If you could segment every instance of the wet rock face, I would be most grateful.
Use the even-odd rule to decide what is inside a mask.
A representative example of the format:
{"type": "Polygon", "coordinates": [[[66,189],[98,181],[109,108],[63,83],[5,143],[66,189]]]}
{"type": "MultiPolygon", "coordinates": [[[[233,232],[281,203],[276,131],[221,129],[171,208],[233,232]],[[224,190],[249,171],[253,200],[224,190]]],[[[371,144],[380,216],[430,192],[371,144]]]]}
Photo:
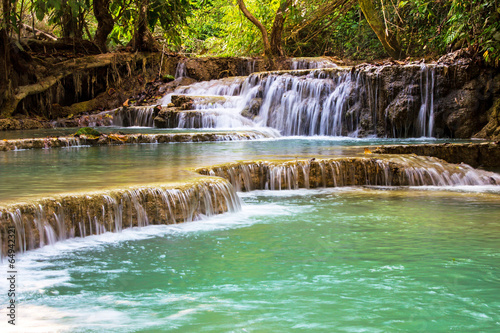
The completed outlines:
{"type": "Polygon", "coordinates": [[[425,68],[419,65],[408,65],[404,66],[394,65],[380,67],[368,65],[357,67],[356,70],[364,84],[360,86],[360,113],[372,113],[371,123],[364,127],[365,133],[391,137],[426,136],[462,138],[470,138],[487,124],[487,120],[484,116],[496,96],[483,93],[492,73],[487,70],[481,71],[463,66],[446,66],[438,63],[425,68]],[[427,124],[419,124],[420,113],[424,115],[424,119],[427,124]],[[428,126],[431,116],[433,123],[432,129],[428,126]],[[426,112],[422,113],[422,107],[427,108],[426,112]]]}
{"type": "Polygon", "coordinates": [[[35,120],[37,119],[17,119],[9,118],[7,119],[0,119],[0,131],[9,130],[23,130],[43,128],[51,128],[50,122],[35,120]]]}
{"type": "MultiPolygon", "coordinates": [[[[255,73],[248,77],[240,93],[247,100],[241,114],[250,119],[258,115],[262,124],[280,130],[283,135],[342,135],[390,137],[438,137],[469,138],[480,130],[488,121],[487,111],[498,94],[492,92],[492,71],[460,65],[412,63],[403,65],[388,63],[381,65],[360,65],[352,68],[338,67],[328,69],[275,71],[255,73]]],[[[177,105],[183,109],[186,104],[177,105]]]]}
{"type": "Polygon", "coordinates": [[[440,63],[425,65],[419,63],[406,65],[385,64],[380,66],[365,64],[354,67],[351,72],[352,87],[345,99],[345,121],[341,131],[343,136],[352,133],[357,127],[359,136],[376,135],[380,137],[414,137],[427,136],[461,138],[470,138],[479,132],[478,137],[489,138],[500,133],[499,122],[495,120],[500,113],[491,105],[497,105],[500,98],[500,76],[490,69],[483,69],[458,63],[457,65],[440,63]],[[489,128],[480,132],[489,121],[489,128]]]}
{"type": "Polygon", "coordinates": [[[154,126],[157,128],[176,128],[178,124],[178,119],[177,114],[180,110],[176,107],[170,107],[166,108],[162,108],[162,109],[154,119],[154,126]]]}
{"type": "Polygon", "coordinates": [[[242,111],[241,114],[242,116],[252,120],[257,116],[258,116],[260,109],[262,105],[262,98],[253,98],[249,103],[242,111]]]}
{"type": "Polygon", "coordinates": [[[486,82],[481,86],[485,89],[477,91],[484,100],[492,100],[491,106],[485,114],[481,114],[481,119],[486,119],[488,122],[486,126],[479,132],[474,137],[481,138],[489,138],[495,140],[500,140],[500,73],[495,76],[490,75],[490,76],[486,78],[486,82]]]}
{"type": "Polygon", "coordinates": [[[208,81],[210,80],[233,76],[245,76],[251,74],[251,73],[265,70],[265,63],[263,59],[257,58],[253,59],[247,58],[239,58],[229,57],[227,58],[202,58],[204,59],[196,58],[189,58],[181,59],[180,62],[184,63],[186,68],[187,76],[195,79],[199,81],[208,81]]]}

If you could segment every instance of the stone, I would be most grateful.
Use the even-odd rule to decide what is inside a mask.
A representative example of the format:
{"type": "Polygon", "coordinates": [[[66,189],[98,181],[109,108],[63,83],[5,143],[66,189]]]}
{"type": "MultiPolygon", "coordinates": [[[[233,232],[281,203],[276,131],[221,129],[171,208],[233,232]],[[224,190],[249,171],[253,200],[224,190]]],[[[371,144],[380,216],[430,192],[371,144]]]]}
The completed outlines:
{"type": "Polygon", "coordinates": [[[500,168],[500,145],[496,142],[492,142],[476,143],[472,142],[470,143],[433,144],[405,145],[392,145],[382,146],[372,151],[375,153],[382,154],[414,154],[422,156],[431,156],[439,158],[451,163],[465,163],[473,167],[496,168],[500,168]]]}

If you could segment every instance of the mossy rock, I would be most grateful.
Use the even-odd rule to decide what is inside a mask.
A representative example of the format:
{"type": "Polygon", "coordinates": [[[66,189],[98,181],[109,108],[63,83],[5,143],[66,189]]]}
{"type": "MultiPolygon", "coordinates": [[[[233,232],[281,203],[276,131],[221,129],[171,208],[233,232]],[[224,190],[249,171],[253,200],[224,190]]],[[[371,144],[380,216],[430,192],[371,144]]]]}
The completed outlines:
{"type": "Polygon", "coordinates": [[[95,137],[99,137],[101,134],[100,132],[92,128],[88,127],[84,127],[82,128],[81,128],[73,135],[78,136],[83,135],[95,137]]]}
{"type": "Polygon", "coordinates": [[[173,75],[167,74],[162,76],[162,81],[165,83],[167,83],[175,80],[175,77],[173,75]]]}

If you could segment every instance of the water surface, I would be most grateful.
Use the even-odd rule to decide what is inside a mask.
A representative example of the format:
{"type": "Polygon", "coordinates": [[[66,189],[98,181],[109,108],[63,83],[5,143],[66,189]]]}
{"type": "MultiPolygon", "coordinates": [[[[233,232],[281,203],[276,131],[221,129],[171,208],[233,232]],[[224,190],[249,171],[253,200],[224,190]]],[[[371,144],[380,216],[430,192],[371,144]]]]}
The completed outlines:
{"type": "Polygon", "coordinates": [[[205,143],[148,144],[92,147],[76,147],[70,148],[36,149],[17,151],[0,152],[0,201],[14,200],[44,196],[62,192],[85,191],[140,184],[176,181],[191,177],[195,174],[185,169],[233,161],[255,159],[286,159],[341,156],[354,156],[363,154],[362,147],[400,142],[409,143],[444,142],[440,140],[426,138],[401,140],[389,139],[362,139],[343,137],[290,137],[252,141],[205,143]]]}
{"type": "Polygon", "coordinates": [[[426,331],[493,332],[500,330],[499,272],[500,244],[496,235],[500,230],[500,202],[498,194],[438,191],[429,187],[424,191],[397,189],[346,188],[340,189],[252,192],[241,195],[245,203],[243,211],[196,222],[170,226],[154,226],[66,241],[19,256],[20,286],[19,322],[22,327],[73,332],[191,331],[202,332],[287,332],[293,331],[338,332],[384,332],[393,331],[416,332],[426,331]]]}

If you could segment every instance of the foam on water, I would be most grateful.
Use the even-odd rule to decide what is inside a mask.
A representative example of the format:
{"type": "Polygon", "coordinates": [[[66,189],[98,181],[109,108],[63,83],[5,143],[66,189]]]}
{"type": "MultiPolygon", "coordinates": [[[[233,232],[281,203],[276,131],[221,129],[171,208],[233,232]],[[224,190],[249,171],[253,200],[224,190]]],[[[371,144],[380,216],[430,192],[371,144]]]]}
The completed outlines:
{"type": "Polygon", "coordinates": [[[457,186],[432,186],[412,187],[409,188],[416,190],[441,191],[461,192],[464,193],[481,193],[500,194],[500,186],[496,185],[459,185],[457,186]]]}
{"type": "MultiPolygon", "coordinates": [[[[238,194],[246,201],[241,212],[217,216],[195,222],[166,226],[151,226],[126,230],[119,234],[106,234],[61,242],[19,256],[22,275],[19,321],[22,331],[85,331],[188,330],[192,328],[209,332],[232,331],[282,331],[287,328],[328,331],[336,327],[344,331],[379,331],[393,330],[412,330],[415,320],[409,313],[418,314],[419,325],[431,317],[441,326],[444,320],[457,330],[474,331],[475,324],[480,330],[494,327],[495,314],[486,292],[494,283],[494,273],[488,274],[492,261],[482,257],[493,253],[494,242],[486,240],[478,248],[475,237],[469,242],[473,251],[463,250],[464,240],[487,231],[480,222],[482,215],[466,223],[474,223],[466,236],[454,221],[457,210],[467,211],[463,200],[456,202],[454,197],[436,191],[438,203],[434,201],[434,191],[392,190],[354,187],[309,190],[259,191],[238,194]],[[472,283],[481,292],[473,296],[460,284],[447,281],[453,276],[461,282],[472,283]],[[427,245],[452,242],[452,250],[447,243],[436,255],[427,245]],[[110,286],[131,280],[132,289],[117,289],[110,286]],[[153,262],[146,268],[138,258],[142,255],[153,262]],[[438,207],[420,217],[414,212],[438,207]],[[449,231],[465,239],[447,238],[449,231]],[[418,202],[407,196],[419,192],[418,202]],[[431,270],[439,279],[421,270],[431,270]],[[335,310],[335,319],[325,315],[335,310]],[[157,282],[149,285],[153,273],[157,282]],[[91,279],[105,278],[109,280],[99,282],[91,279]],[[422,208],[422,202],[431,206],[422,208]],[[461,306],[463,311],[453,311],[461,306]]],[[[494,216],[499,204],[492,205],[488,216],[494,216]]],[[[481,195],[473,194],[471,200],[479,199],[473,205],[482,203],[481,195]]],[[[419,326],[425,330],[436,326],[419,326]]]]}
{"type": "MultiPolygon", "coordinates": [[[[141,307],[142,302],[146,306],[150,305],[150,296],[146,295],[132,305],[130,300],[123,300],[121,296],[112,294],[99,297],[100,306],[86,306],[82,308],[75,308],[75,300],[69,296],[57,296],[52,289],[56,287],[79,287],[70,283],[73,274],[83,274],[87,269],[90,273],[96,267],[90,262],[89,266],[60,268],[58,261],[62,259],[67,260],[72,258],[77,260],[83,251],[99,252],[108,250],[110,246],[119,246],[124,243],[168,236],[179,237],[185,235],[248,227],[259,222],[258,216],[272,216],[293,214],[295,210],[273,203],[259,205],[258,211],[251,205],[244,205],[239,213],[227,213],[196,221],[173,225],[154,225],[138,228],[126,229],[119,233],[109,232],[99,235],[70,239],[17,255],[17,270],[23,274],[17,285],[18,295],[18,324],[15,331],[37,332],[43,330],[54,332],[59,331],[74,331],[84,323],[86,327],[100,331],[117,329],[119,327],[153,327],[159,323],[149,320],[149,314],[131,318],[126,310],[122,311],[111,309],[111,305],[117,305],[141,307]],[[68,297],[68,306],[64,309],[59,307],[34,305],[31,303],[44,295],[62,298],[68,297]],[[109,302],[109,307],[101,305],[109,302]]],[[[209,305],[199,305],[194,308],[181,310],[167,317],[168,321],[188,320],[191,315],[200,310],[211,311],[209,305]]],[[[168,303],[186,301],[186,295],[167,295],[153,301],[168,303]]],[[[94,292],[82,290],[80,296],[83,303],[88,302],[94,292]]],[[[125,268],[118,270],[107,270],[101,267],[109,275],[120,273],[131,273],[125,268]]],[[[2,332],[11,332],[11,326],[2,321],[0,325],[2,332]]],[[[7,308],[1,307],[0,316],[5,317],[7,308]]],[[[7,272],[5,261],[2,265],[2,271],[7,272]]],[[[6,293],[5,284],[2,284],[2,293],[6,293]]]]}
{"type": "MultiPolygon", "coordinates": [[[[169,235],[178,236],[185,234],[246,227],[255,223],[255,217],[262,216],[268,216],[288,214],[292,214],[294,211],[275,203],[265,205],[261,205],[257,211],[250,205],[242,205],[242,210],[237,213],[225,213],[196,221],[169,225],[153,225],[125,229],[120,232],[108,232],[98,235],[94,235],[83,238],[72,238],[17,255],[19,260],[18,268],[23,271],[23,276],[28,278],[23,280],[21,287],[23,291],[32,292],[51,286],[62,284],[68,281],[69,275],[67,271],[43,271],[52,267],[51,260],[75,255],[79,251],[85,251],[91,249],[96,252],[102,250],[107,246],[112,246],[131,241],[136,241],[169,235]]],[[[1,265],[6,269],[7,261],[1,265]]]]}

